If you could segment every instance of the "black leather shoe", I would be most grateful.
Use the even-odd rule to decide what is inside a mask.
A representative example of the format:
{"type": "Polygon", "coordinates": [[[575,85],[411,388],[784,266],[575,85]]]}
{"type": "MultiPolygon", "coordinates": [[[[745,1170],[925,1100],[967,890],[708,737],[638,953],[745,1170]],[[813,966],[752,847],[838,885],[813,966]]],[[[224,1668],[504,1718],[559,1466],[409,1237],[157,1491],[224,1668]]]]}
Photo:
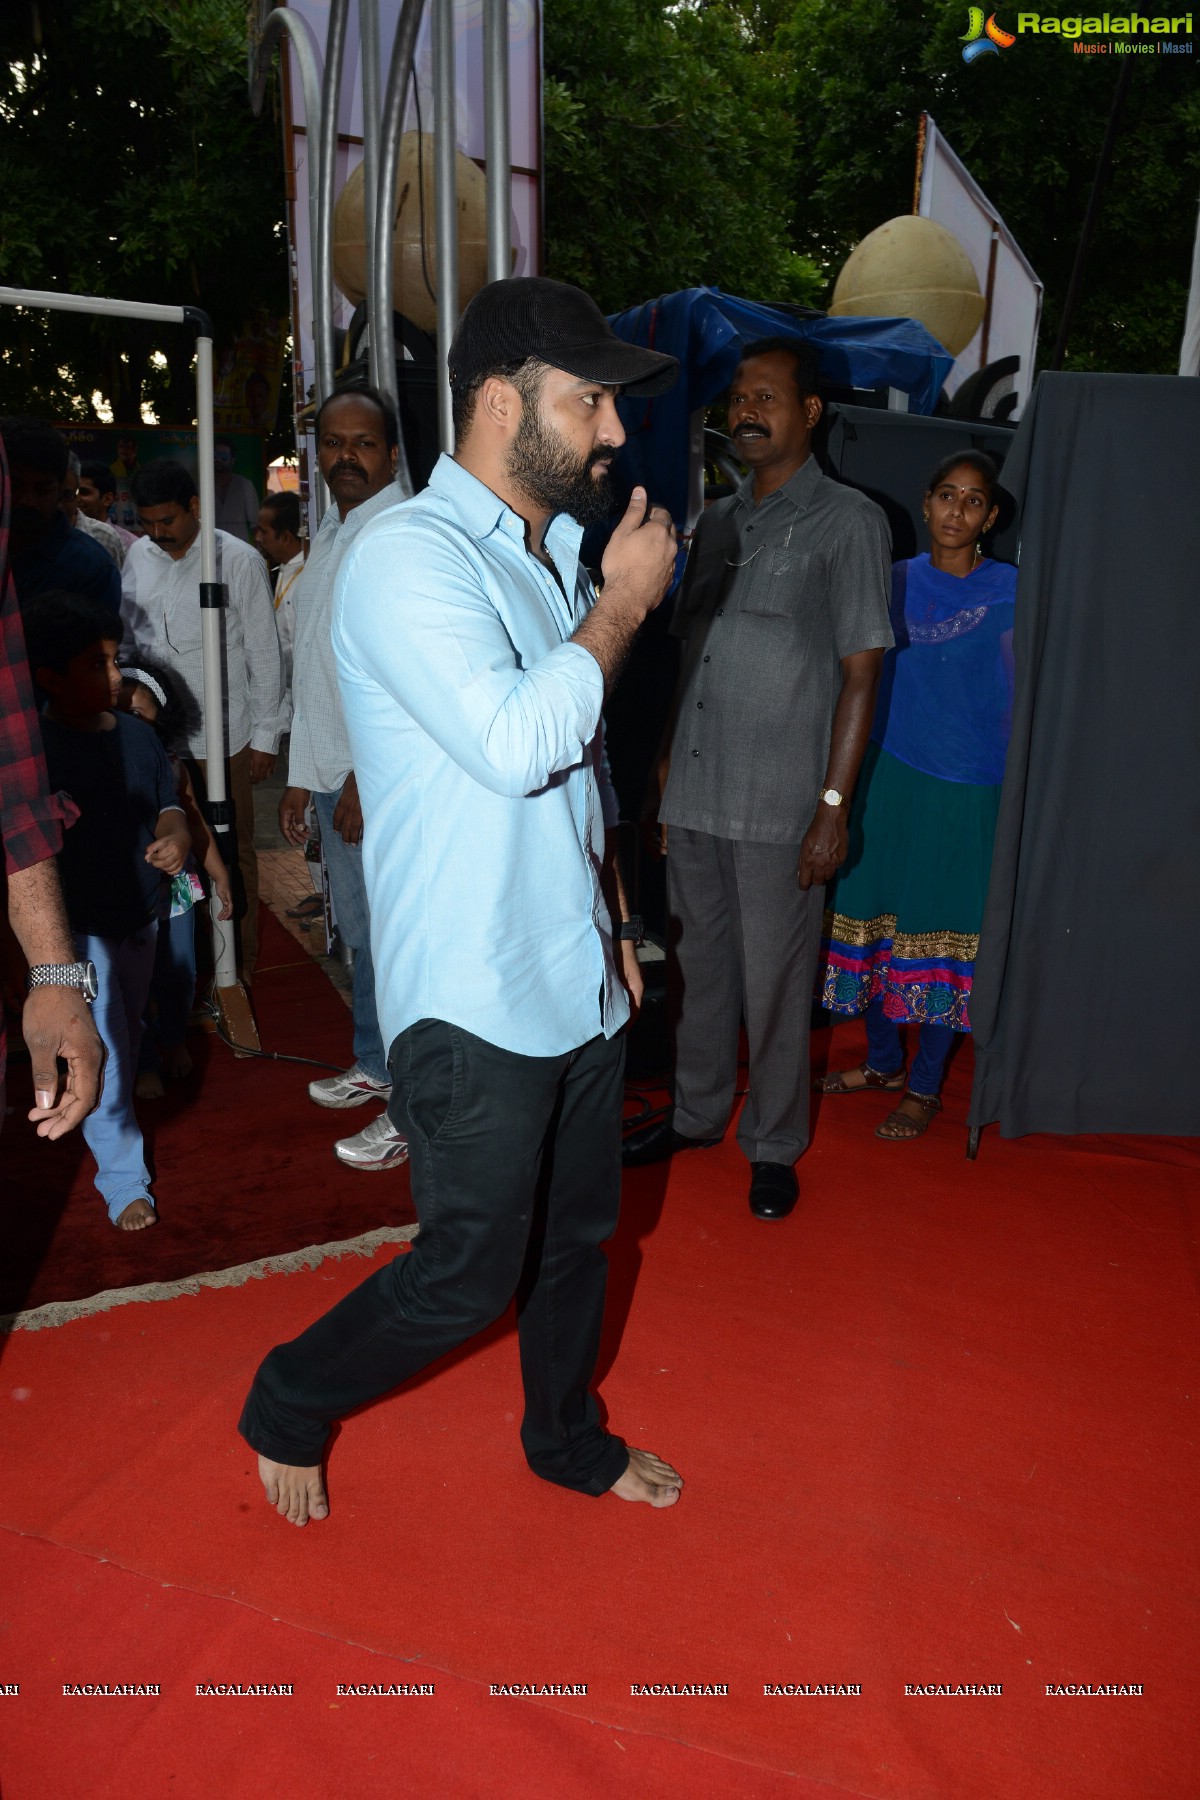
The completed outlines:
{"type": "Polygon", "coordinates": [[[633,1131],[625,1138],[622,1149],[622,1162],[624,1166],[639,1166],[667,1159],[679,1151],[714,1147],[722,1141],[719,1137],[698,1139],[686,1136],[675,1130],[671,1111],[663,1119],[633,1131]]]}
{"type": "Polygon", "coordinates": [[[749,1196],[749,1204],[752,1215],[763,1220],[785,1219],[793,1210],[798,1200],[799,1188],[798,1179],[793,1166],[771,1162],[753,1162],[749,1196]]]}

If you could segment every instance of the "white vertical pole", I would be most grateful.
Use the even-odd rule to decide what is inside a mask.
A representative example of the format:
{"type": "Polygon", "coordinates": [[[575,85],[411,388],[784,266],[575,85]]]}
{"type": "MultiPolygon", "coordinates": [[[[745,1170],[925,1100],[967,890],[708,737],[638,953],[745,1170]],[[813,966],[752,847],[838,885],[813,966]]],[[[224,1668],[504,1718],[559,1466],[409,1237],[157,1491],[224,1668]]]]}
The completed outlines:
{"type": "Polygon", "coordinates": [[[510,227],[511,199],[511,174],[507,0],[483,0],[483,31],[488,281],[508,278],[512,271],[510,227]]]}
{"type": "MultiPolygon", "coordinates": [[[[203,707],[206,758],[205,783],[212,825],[223,859],[231,870],[236,857],[236,844],[229,821],[222,645],[222,610],[224,599],[216,568],[212,337],[196,337],[197,429],[197,452],[200,511],[200,601],[204,682],[203,707]]],[[[237,984],[236,957],[232,921],[219,921],[215,901],[210,909],[216,988],[230,988],[237,984]]]]}
{"type": "MultiPolygon", "coordinates": [[[[380,57],[378,0],[360,0],[360,28],[362,69],[364,241],[367,273],[366,290],[370,294],[375,257],[379,250],[376,241],[376,210],[378,186],[380,131],[380,57]]],[[[369,373],[372,385],[382,389],[383,370],[377,333],[371,327],[368,342],[369,373]]],[[[384,243],[383,251],[390,254],[390,243],[384,243]]]]}
{"type": "Polygon", "coordinates": [[[456,117],[454,0],[433,0],[433,61],[435,109],[435,216],[436,228],[438,411],[440,448],[446,453],[453,453],[454,437],[447,357],[458,319],[458,216],[456,186],[456,117]]]}

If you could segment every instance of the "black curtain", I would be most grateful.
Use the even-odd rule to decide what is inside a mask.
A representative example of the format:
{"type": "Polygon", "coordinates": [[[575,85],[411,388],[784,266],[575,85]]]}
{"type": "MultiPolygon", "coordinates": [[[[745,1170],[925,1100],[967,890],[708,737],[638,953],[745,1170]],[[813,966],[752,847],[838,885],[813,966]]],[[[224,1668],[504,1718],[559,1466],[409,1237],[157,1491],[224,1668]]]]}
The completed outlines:
{"type": "Polygon", "coordinates": [[[1042,374],[1006,461],[1004,481],[1021,505],[1021,550],[1015,637],[1016,697],[990,887],[971,1004],[977,1061],[970,1124],[998,1121],[1006,1137],[1035,1131],[1200,1134],[1200,380],[1170,377],[1042,374]]]}

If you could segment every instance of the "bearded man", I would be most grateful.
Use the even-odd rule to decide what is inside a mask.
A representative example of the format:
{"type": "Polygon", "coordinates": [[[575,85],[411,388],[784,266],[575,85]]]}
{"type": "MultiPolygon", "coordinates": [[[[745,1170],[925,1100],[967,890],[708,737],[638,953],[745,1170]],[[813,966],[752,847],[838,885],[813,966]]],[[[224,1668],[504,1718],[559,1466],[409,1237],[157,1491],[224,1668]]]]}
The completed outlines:
{"type": "Polygon", "coordinates": [[[599,599],[578,559],[583,525],[612,511],[607,470],[624,440],[615,398],[661,392],[676,378],[675,359],[621,342],[583,291],[543,278],[514,278],[487,286],[468,305],[448,356],[457,449],[439,460],[426,492],[369,520],[344,560],[334,601],[333,643],[364,821],[363,850],[379,1010],[392,1084],[389,1116],[407,1141],[420,1233],[411,1250],[369,1278],[297,1339],[272,1351],[258,1372],[240,1422],[272,1504],[295,1525],[328,1515],[321,1463],[332,1420],[396,1386],[491,1323],[517,1295],[527,1461],[536,1474],[574,1491],[671,1506],[682,1483],[669,1464],[605,1431],[590,1387],[600,1339],[607,1269],[603,1247],[618,1219],[624,1025],[641,990],[633,944],[612,928],[627,912],[604,829],[616,820],[602,752],[601,709],[642,621],[660,602],[674,567],[675,531],[638,487],[606,550],[599,599]]]}

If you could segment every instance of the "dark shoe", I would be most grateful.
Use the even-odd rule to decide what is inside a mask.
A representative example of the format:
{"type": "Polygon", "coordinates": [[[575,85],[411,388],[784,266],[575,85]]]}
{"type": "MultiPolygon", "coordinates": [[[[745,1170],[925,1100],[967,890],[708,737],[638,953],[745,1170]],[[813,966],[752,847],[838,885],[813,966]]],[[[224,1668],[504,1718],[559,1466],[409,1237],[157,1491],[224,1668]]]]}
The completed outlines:
{"type": "Polygon", "coordinates": [[[664,1118],[650,1125],[634,1130],[625,1138],[622,1149],[622,1162],[624,1166],[639,1166],[667,1159],[679,1151],[714,1147],[722,1141],[720,1137],[698,1139],[685,1136],[674,1129],[673,1112],[669,1111],[664,1118]]]}
{"type": "Polygon", "coordinates": [[[798,1200],[799,1184],[793,1165],[762,1161],[753,1163],[749,1197],[750,1211],[757,1219],[770,1220],[786,1218],[793,1210],[798,1200]]]}

